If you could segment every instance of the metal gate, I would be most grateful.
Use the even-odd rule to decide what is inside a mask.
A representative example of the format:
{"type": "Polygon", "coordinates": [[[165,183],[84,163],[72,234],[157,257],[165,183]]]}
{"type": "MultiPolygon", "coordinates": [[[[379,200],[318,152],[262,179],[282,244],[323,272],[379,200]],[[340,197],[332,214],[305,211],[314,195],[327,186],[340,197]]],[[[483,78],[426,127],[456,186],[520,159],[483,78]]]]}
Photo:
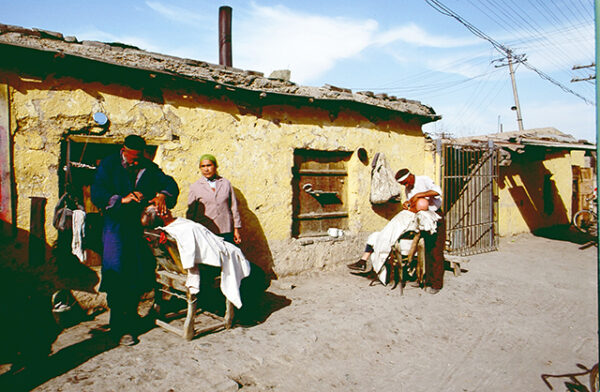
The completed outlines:
{"type": "Polygon", "coordinates": [[[443,190],[443,209],[446,219],[446,227],[447,253],[463,256],[493,251],[497,250],[498,240],[497,234],[498,220],[498,149],[491,142],[487,145],[467,145],[438,141],[437,152],[440,157],[440,178],[443,190]]]}

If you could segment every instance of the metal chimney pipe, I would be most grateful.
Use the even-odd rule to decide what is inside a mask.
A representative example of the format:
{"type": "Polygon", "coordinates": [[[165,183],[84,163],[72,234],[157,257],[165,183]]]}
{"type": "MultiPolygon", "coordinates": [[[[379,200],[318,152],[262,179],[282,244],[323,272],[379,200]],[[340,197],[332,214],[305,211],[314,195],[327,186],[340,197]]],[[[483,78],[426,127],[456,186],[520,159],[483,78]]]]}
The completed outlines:
{"type": "Polygon", "coordinates": [[[232,21],[232,8],[228,6],[221,6],[219,9],[219,64],[229,67],[232,67],[232,35],[231,31],[232,21]]]}

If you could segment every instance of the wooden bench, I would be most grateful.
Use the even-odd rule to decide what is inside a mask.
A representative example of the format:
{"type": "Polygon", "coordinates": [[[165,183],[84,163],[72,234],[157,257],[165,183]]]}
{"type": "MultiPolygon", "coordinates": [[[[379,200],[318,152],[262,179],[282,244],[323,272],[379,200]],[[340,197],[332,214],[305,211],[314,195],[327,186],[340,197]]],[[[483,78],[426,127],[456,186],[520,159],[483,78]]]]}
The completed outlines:
{"type": "MultiPolygon", "coordinates": [[[[181,336],[187,340],[191,340],[194,336],[222,329],[228,329],[232,326],[234,308],[232,303],[225,298],[225,316],[220,316],[214,312],[204,309],[199,313],[197,295],[191,293],[185,284],[187,279],[187,271],[183,268],[175,239],[162,230],[146,230],[144,234],[157,261],[156,277],[157,283],[154,307],[157,317],[155,322],[157,326],[181,336]],[[186,301],[188,308],[176,312],[164,313],[166,302],[165,296],[172,296],[186,301]],[[182,327],[175,326],[174,319],[180,318],[185,312],[185,319],[182,327]],[[201,323],[197,329],[195,325],[199,323],[199,314],[207,317],[209,321],[201,323]]],[[[216,276],[215,283],[217,289],[219,288],[220,276],[216,276]]],[[[217,267],[204,266],[210,269],[217,267]]],[[[203,266],[199,265],[201,272],[203,266]]]]}

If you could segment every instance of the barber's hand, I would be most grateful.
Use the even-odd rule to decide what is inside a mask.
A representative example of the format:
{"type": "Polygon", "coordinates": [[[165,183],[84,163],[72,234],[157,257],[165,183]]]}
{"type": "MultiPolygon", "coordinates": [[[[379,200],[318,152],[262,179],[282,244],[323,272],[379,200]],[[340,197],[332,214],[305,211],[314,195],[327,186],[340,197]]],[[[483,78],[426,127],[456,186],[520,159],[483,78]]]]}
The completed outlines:
{"type": "Polygon", "coordinates": [[[157,211],[159,215],[165,215],[167,212],[166,199],[166,195],[162,193],[157,193],[155,197],[149,201],[150,204],[154,204],[156,207],[157,211]]]}
{"type": "Polygon", "coordinates": [[[233,239],[236,244],[240,244],[242,242],[242,238],[240,232],[238,228],[234,228],[233,237],[233,239]]]}
{"type": "Polygon", "coordinates": [[[409,209],[410,207],[410,201],[405,201],[403,204],[403,209],[409,209]]]}
{"type": "Polygon", "coordinates": [[[141,192],[137,191],[133,191],[126,196],[121,199],[121,203],[123,204],[127,204],[131,202],[135,202],[140,203],[143,198],[143,196],[141,192]]]}

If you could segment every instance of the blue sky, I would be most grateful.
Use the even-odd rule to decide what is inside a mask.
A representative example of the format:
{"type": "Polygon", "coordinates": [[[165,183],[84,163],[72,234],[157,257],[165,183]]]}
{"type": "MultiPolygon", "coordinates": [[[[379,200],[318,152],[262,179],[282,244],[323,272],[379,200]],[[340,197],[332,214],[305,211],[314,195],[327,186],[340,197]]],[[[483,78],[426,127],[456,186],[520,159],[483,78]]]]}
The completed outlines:
{"type": "MultiPolygon", "coordinates": [[[[505,132],[517,129],[512,88],[507,67],[497,67],[502,56],[489,42],[476,36],[457,20],[435,10],[426,0],[316,1],[263,0],[218,2],[197,0],[83,1],[0,0],[0,23],[57,31],[80,39],[127,43],[151,51],[210,62],[218,64],[218,7],[225,4],[233,7],[233,63],[235,67],[263,72],[267,76],[275,69],[291,69],[292,81],[299,84],[317,86],[328,84],[349,88],[355,91],[367,90],[420,101],[432,107],[443,119],[424,128],[428,132],[464,136],[498,132],[500,125],[505,132]]],[[[551,126],[582,139],[595,141],[595,84],[589,81],[571,82],[572,78],[584,78],[596,72],[594,68],[571,70],[574,65],[588,65],[594,62],[594,0],[438,0],[468,23],[517,54],[525,54],[529,65],[556,83],[550,82],[521,64],[516,67],[516,82],[525,129],[551,126]]]]}

